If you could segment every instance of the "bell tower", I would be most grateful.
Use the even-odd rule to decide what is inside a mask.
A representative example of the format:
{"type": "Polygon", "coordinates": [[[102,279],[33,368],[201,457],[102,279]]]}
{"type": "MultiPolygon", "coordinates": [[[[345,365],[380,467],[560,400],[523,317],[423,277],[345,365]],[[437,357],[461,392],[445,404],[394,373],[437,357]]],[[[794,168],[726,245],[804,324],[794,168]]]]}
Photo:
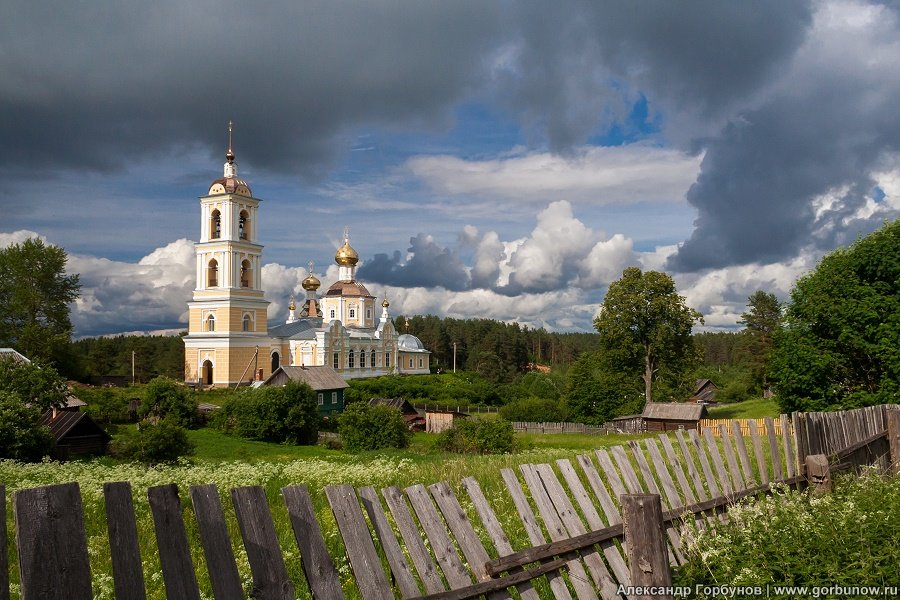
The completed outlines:
{"type": "Polygon", "coordinates": [[[269,375],[269,340],[267,332],[267,305],[261,285],[262,247],[257,241],[258,211],[260,199],[254,198],[248,184],[238,177],[232,142],[233,124],[228,122],[228,145],[223,177],[212,182],[206,196],[200,197],[200,241],[195,244],[196,268],[196,283],[192,301],[188,303],[189,313],[188,334],[185,338],[185,382],[192,385],[209,385],[224,386],[251,381],[262,368],[264,377],[269,375]]]}

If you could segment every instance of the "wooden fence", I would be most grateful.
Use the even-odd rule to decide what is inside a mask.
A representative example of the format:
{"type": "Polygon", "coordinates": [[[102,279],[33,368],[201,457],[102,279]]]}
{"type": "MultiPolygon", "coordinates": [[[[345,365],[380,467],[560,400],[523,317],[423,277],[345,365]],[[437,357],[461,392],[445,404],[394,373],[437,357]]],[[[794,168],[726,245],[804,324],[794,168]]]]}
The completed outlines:
{"type": "MultiPolygon", "coordinates": [[[[900,409],[892,405],[847,418],[852,425],[838,427],[836,417],[796,417],[803,438],[794,439],[787,415],[780,418],[784,434],[777,436],[774,418],[764,419],[763,428],[751,423],[746,437],[736,425],[716,439],[710,429],[682,431],[651,437],[550,464],[527,464],[500,472],[529,544],[517,550],[475,478],[463,479],[460,499],[447,482],[377,490],[371,487],[327,486],[325,492],[362,599],[417,598],[509,598],[512,590],[528,600],[551,596],[558,599],[620,598],[617,585],[641,584],[643,571],[627,553],[657,542],[628,537],[663,522],[663,553],[674,566],[684,561],[681,532],[685,519],[700,524],[715,522],[726,507],[737,500],[769,491],[775,482],[799,487],[805,483],[803,456],[820,445],[848,444],[830,454],[835,465],[878,463],[900,467],[900,409]],[[656,516],[643,514],[652,503],[643,498],[646,493],[659,497],[656,516]],[[637,526],[642,519],[652,526],[637,526]]],[[[78,483],[19,490],[12,496],[22,600],[53,598],[76,600],[91,598],[91,574],[78,483]]],[[[286,486],[281,493],[292,525],[306,583],[291,581],[262,487],[233,488],[230,494],[252,577],[251,598],[294,598],[298,584],[308,586],[314,599],[344,598],[334,560],[328,553],[308,490],[302,486],[286,486]]],[[[248,592],[242,587],[219,494],[214,484],[187,489],[193,511],[183,511],[177,486],[163,485],[147,490],[167,598],[199,599],[197,567],[192,560],[183,518],[195,519],[215,598],[245,598],[248,592]]],[[[110,549],[116,598],[142,600],[146,597],[130,483],[122,482],[104,485],[110,549]]],[[[0,535],[0,600],[9,598],[6,529],[0,535]]]]}
{"type": "Polygon", "coordinates": [[[636,417],[608,422],[600,426],[592,426],[581,423],[563,422],[512,422],[514,431],[518,432],[539,433],[570,433],[603,435],[611,433],[638,433],[645,432],[646,428],[642,417],[636,417]]]}
{"type": "MultiPolygon", "coordinates": [[[[721,434],[720,426],[725,426],[727,432],[730,432],[735,424],[740,428],[742,435],[746,436],[750,435],[750,424],[753,423],[758,430],[765,427],[765,418],[759,418],[757,419],[701,419],[699,422],[699,428],[709,428],[714,436],[718,438],[721,434]]],[[[776,435],[782,435],[782,423],[781,418],[774,420],[776,435]]]]}

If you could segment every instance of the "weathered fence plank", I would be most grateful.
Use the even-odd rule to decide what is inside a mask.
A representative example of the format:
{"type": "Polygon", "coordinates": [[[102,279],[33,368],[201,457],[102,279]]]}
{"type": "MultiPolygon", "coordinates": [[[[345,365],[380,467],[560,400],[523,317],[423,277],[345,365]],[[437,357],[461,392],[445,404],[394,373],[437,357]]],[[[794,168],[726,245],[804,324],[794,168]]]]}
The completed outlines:
{"type": "Polygon", "coordinates": [[[753,487],[756,483],[756,479],[754,476],[748,452],[741,428],[732,426],[732,433],[735,444],[744,482],[746,487],[753,487]]]}
{"type": "Polygon", "coordinates": [[[739,491],[745,488],[744,482],[741,475],[737,462],[732,444],[732,441],[725,427],[720,425],[720,438],[731,477],[732,490],[739,491]]]}
{"type": "Polygon", "coordinates": [[[0,600],[10,600],[9,579],[8,544],[7,514],[6,501],[6,485],[0,485],[0,520],[0,525],[3,525],[0,529],[0,600]]]}
{"type": "MultiPolygon", "coordinates": [[[[461,483],[467,492],[493,544],[500,556],[511,554],[513,550],[511,544],[493,510],[484,495],[477,481],[472,477],[467,477],[461,483]]],[[[517,583],[516,588],[523,600],[539,600],[538,593],[529,581],[517,583]]],[[[516,574],[522,572],[521,566],[510,569],[510,574],[516,574]]]]}
{"type": "Polygon", "coordinates": [[[296,542],[300,551],[303,570],[313,598],[317,600],[343,599],[344,595],[340,583],[340,579],[332,559],[328,553],[309,493],[305,485],[285,486],[281,491],[287,510],[296,542]]]}
{"type": "MultiPolygon", "coordinates": [[[[709,494],[710,497],[715,497],[721,495],[719,484],[718,484],[711,468],[710,462],[703,445],[697,430],[689,430],[688,434],[693,445],[697,456],[700,462],[709,494]]],[[[703,486],[698,487],[698,494],[703,494],[702,490],[703,486]]]]}
{"type": "Polygon", "coordinates": [[[759,484],[768,484],[770,480],[768,474],[768,470],[758,429],[755,422],[750,424],[750,435],[754,450],[754,454],[756,459],[758,472],[760,477],[759,484]]]}
{"type": "Polygon", "coordinates": [[[82,502],[77,482],[16,491],[13,496],[13,506],[19,562],[21,600],[87,600],[92,598],[91,577],[84,526],[82,502]]]}
{"type": "Polygon", "coordinates": [[[730,477],[724,465],[721,454],[719,451],[718,446],[710,430],[704,428],[703,433],[707,448],[711,457],[719,478],[718,482],[721,487],[724,494],[729,495],[735,491],[732,485],[730,477]]]}
{"type": "Polygon", "coordinates": [[[189,491],[204,553],[213,593],[216,599],[234,600],[243,599],[245,595],[236,563],[222,505],[217,488],[214,484],[190,486],[189,491]]]}
{"type": "Polygon", "coordinates": [[[364,487],[357,490],[358,494],[374,528],[388,562],[395,582],[400,591],[403,598],[411,598],[419,595],[419,589],[398,541],[392,529],[374,487],[364,487]]]}
{"type": "Polygon", "coordinates": [[[250,596],[267,600],[293,600],[295,597],[293,584],[289,577],[275,529],[271,513],[265,494],[265,490],[260,486],[247,486],[231,489],[231,495],[241,535],[248,559],[253,579],[253,590],[250,596]]]}
{"type": "Polygon", "coordinates": [[[142,600],[146,598],[142,563],[140,554],[131,483],[126,482],[108,482],[103,485],[107,523],[115,596],[117,600],[142,600]]]}
{"type": "Polygon", "coordinates": [[[793,439],[790,430],[791,429],[788,415],[780,415],[780,417],[782,428],[782,437],[787,468],[787,477],[793,477],[797,472],[795,465],[793,439]]]}
{"type": "Polygon", "coordinates": [[[775,430],[775,423],[773,417],[765,417],[766,426],[770,449],[770,455],[773,468],[773,480],[777,481],[783,479],[783,472],[781,458],[775,430]]]}
{"type": "MultiPolygon", "coordinates": [[[[513,500],[515,506],[531,543],[535,546],[544,544],[546,540],[526,498],[520,483],[511,469],[501,469],[501,475],[513,500]]],[[[556,600],[571,600],[571,596],[560,571],[551,571],[547,576],[552,591],[556,600]]],[[[571,560],[566,563],[567,567],[571,564],[571,560]]]]}
{"type": "Polygon", "coordinates": [[[455,548],[443,522],[423,485],[417,484],[404,489],[422,528],[429,540],[436,559],[451,589],[466,587],[472,583],[471,577],[455,548]]]}
{"type": "MultiPolygon", "coordinates": [[[[684,461],[693,484],[697,499],[702,500],[708,498],[706,490],[691,451],[693,444],[689,445],[683,430],[677,430],[675,434],[684,458],[684,461]]],[[[696,430],[692,430],[695,436],[696,436],[696,430]]]]}
{"type": "MultiPolygon", "coordinates": [[[[641,495],[624,495],[621,499],[625,528],[625,536],[629,543],[628,555],[632,581],[634,586],[648,588],[652,587],[663,588],[673,585],[663,533],[662,510],[659,495],[641,495]]],[[[630,597],[652,599],[672,599],[672,594],[650,595],[638,594],[630,597]]]]}
{"type": "Polygon", "coordinates": [[[381,490],[396,524],[406,545],[407,550],[420,578],[429,594],[438,593],[446,589],[438,571],[438,567],[425,546],[418,529],[413,520],[406,503],[399,489],[394,486],[381,490]]]}
{"type": "Polygon", "coordinates": [[[147,491],[151,511],[153,518],[167,600],[200,600],[199,590],[183,520],[181,506],[176,484],[149,487],[147,491]]]}
{"type": "Polygon", "coordinates": [[[599,464],[606,477],[615,497],[619,497],[627,492],[622,480],[617,471],[608,452],[602,449],[599,449],[594,452],[598,459],[599,464]]]}
{"type": "Polygon", "coordinates": [[[900,408],[893,407],[886,410],[886,421],[888,438],[890,467],[892,471],[895,475],[900,475],[900,408]]]}
{"type": "Polygon", "coordinates": [[[353,572],[360,585],[358,586],[360,594],[364,600],[372,599],[387,600],[393,599],[393,593],[383,570],[353,487],[349,485],[335,485],[325,487],[325,492],[341,534],[353,572]]]}

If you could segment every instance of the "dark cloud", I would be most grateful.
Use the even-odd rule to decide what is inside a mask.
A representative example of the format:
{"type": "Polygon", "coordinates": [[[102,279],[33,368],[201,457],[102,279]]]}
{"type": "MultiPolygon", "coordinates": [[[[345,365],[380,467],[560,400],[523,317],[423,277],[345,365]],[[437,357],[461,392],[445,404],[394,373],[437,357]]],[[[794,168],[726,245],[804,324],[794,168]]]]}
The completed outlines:
{"type": "Polygon", "coordinates": [[[897,20],[876,16],[867,27],[848,28],[812,42],[799,59],[789,83],[759,108],[739,114],[707,147],[700,175],[686,197],[699,210],[694,232],[667,265],[674,270],[686,271],[754,262],[774,262],[795,256],[808,244],[827,249],[852,240],[858,233],[867,233],[898,212],[887,209],[860,213],[873,188],[873,176],[900,151],[900,114],[896,109],[896,99],[900,94],[900,78],[896,70],[896,53],[885,52],[898,38],[897,20]]]}
{"type": "Polygon", "coordinates": [[[468,271],[455,252],[437,245],[429,235],[419,234],[410,239],[411,246],[408,250],[411,256],[404,262],[399,251],[395,251],[391,258],[386,254],[376,254],[373,259],[364,263],[358,270],[358,278],[362,281],[369,281],[380,284],[404,287],[441,287],[453,291],[462,291],[469,288],[469,276],[468,271]]]}

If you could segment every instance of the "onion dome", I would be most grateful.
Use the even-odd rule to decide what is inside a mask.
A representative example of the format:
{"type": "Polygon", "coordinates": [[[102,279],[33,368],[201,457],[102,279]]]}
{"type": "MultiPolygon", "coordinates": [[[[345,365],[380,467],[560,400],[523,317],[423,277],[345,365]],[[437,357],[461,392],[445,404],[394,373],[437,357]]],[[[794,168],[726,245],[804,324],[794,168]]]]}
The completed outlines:
{"type": "Polygon", "coordinates": [[[295,301],[293,296],[291,296],[290,299],[289,307],[288,307],[290,311],[292,311],[296,310],[296,306],[295,301]]]}
{"type": "Polygon", "coordinates": [[[387,298],[385,297],[381,305],[383,308],[387,308],[391,305],[390,304],[387,298]]]}
{"type": "Polygon", "coordinates": [[[302,282],[302,286],[304,290],[309,291],[314,291],[318,289],[321,285],[320,281],[314,274],[310,273],[302,282]]]}
{"type": "Polygon", "coordinates": [[[424,345],[419,338],[411,334],[402,334],[397,338],[398,348],[402,351],[407,351],[418,352],[425,351],[424,345]]]}
{"type": "Polygon", "coordinates": [[[338,249],[335,255],[335,260],[338,265],[343,266],[355,266],[359,260],[359,255],[349,244],[349,240],[345,240],[344,244],[338,249]]]}
{"type": "Polygon", "coordinates": [[[228,127],[228,148],[226,152],[226,161],[224,167],[223,177],[215,180],[211,184],[208,193],[209,195],[224,194],[232,194],[234,193],[248,197],[252,197],[252,193],[247,183],[243,180],[237,177],[237,166],[235,162],[235,155],[232,148],[232,132],[233,124],[229,120],[228,127]]]}

